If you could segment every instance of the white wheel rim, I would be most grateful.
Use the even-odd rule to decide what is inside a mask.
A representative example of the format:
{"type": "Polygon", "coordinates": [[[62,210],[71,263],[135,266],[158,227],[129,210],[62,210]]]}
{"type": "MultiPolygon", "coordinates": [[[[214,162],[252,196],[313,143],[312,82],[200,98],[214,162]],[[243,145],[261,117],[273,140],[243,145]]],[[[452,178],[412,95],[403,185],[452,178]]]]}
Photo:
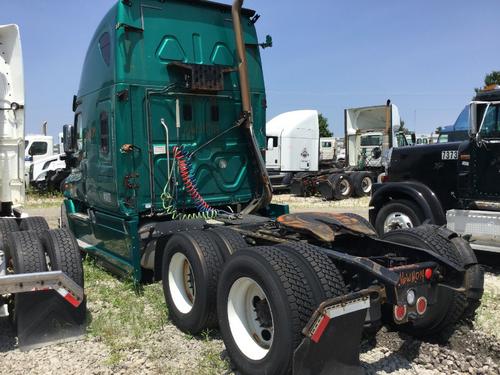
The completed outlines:
{"type": "Polygon", "coordinates": [[[400,212],[394,212],[388,215],[384,223],[384,233],[394,230],[399,229],[403,229],[412,228],[413,224],[410,218],[406,215],[400,212]]]}
{"type": "Polygon", "coordinates": [[[252,279],[247,277],[243,277],[236,280],[229,291],[227,309],[229,326],[233,338],[240,351],[247,357],[252,360],[260,360],[266,356],[272,345],[274,337],[274,324],[272,311],[265,293],[258,283],[252,279]]]}
{"type": "Polygon", "coordinates": [[[344,179],[340,182],[340,187],[341,195],[344,196],[348,195],[350,191],[350,185],[348,181],[344,179]]]}
{"type": "Polygon", "coordinates": [[[372,181],[370,177],[364,177],[362,180],[361,185],[363,192],[366,194],[370,193],[372,189],[372,181]]]}
{"type": "Polygon", "coordinates": [[[181,253],[175,253],[170,260],[168,276],[170,295],[175,306],[181,313],[186,314],[191,311],[195,300],[196,292],[196,287],[194,275],[191,264],[185,255],[181,253]]]}

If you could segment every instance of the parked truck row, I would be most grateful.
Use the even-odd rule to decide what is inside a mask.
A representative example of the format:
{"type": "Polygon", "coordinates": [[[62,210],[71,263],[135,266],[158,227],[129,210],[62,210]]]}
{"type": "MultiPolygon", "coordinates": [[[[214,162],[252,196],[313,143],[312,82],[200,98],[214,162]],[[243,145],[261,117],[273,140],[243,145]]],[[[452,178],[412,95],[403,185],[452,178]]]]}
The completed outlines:
{"type": "Polygon", "coordinates": [[[336,146],[333,138],[319,138],[318,112],[314,111],[295,111],[282,114],[269,121],[266,126],[267,141],[266,154],[266,166],[275,190],[290,190],[292,194],[303,196],[314,195],[318,193],[326,199],[345,199],[351,196],[361,196],[370,195],[372,186],[384,169],[384,156],[393,147],[409,146],[405,135],[400,129],[401,122],[398,107],[388,101],[387,105],[347,109],[345,111],[345,154],[341,160],[337,160],[335,153],[336,146]]]}
{"type": "MultiPolygon", "coordinates": [[[[13,312],[20,325],[20,338],[43,337],[47,342],[46,332],[32,333],[50,324],[60,337],[68,319],[70,328],[82,329],[85,313],[81,259],[77,246],[114,273],[131,277],[137,282],[161,281],[170,319],[181,330],[193,335],[218,326],[234,371],[243,374],[362,374],[359,358],[361,334],[375,332],[384,324],[411,335],[422,337],[448,334],[460,320],[473,318],[483,291],[482,271],[468,242],[451,230],[431,224],[379,234],[368,221],[355,214],[309,213],[289,214],[288,206],[272,204],[272,187],[262,154],[266,151],[284,161],[282,153],[271,153],[288,141],[266,137],[266,96],[259,48],[271,46],[270,38],[259,44],[255,27],[258,18],[255,11],[242,8],[243,0],[235,0],[232,6],[207,1],[151,0],[147,5],[137,0],[117,1],[97,27],[86,54],[79,89],[73,100],[74,124],[63,127],[65,159],[69,174],[64,183],[64,202],[60,213],[66,229],[49,230],[43,220],[23,217],[18,208],[24,197],[24,140],[21,58],[1,57],[0,84],[9,71],[9,85],[18,91],[0,90],[0,134],[0,210],[0,298],[1,311],[13,312]],[[58,293],[40,292],[39,288],[55,288],[58,293]],[[28,287],[34,293],[20,293],[28,287]]],[[[365,173],[372,181],[387,165],[382,157],[392,162],[406,140],[398,131],[399,119],[398,108],[388,102],[385,106],[346,110],[346,166],[325,172],[303,171],[308,175],[294,176],[293,183],[305,190],[330,188],[330,193],[365,173]]],[[[20,54],[18,27],[0,28],[1,47],[14,43],[20,54]]],[[[307,168],[309,150],[300,150],[299,168],[307,168]]],[[[308,123],[315,114],[303,112],[301,124],[308,123]]]]}

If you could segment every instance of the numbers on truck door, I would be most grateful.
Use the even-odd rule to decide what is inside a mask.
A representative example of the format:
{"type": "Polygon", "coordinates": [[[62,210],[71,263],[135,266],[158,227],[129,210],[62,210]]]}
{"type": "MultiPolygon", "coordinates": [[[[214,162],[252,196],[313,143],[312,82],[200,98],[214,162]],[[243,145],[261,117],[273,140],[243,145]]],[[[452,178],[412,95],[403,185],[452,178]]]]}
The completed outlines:
{"type": "Polygon", "coordinates": [[[458,158],[458,151],[456,150],[454,151],[442,151],[441,156],[442,160],[457,160],[458,158]]]}

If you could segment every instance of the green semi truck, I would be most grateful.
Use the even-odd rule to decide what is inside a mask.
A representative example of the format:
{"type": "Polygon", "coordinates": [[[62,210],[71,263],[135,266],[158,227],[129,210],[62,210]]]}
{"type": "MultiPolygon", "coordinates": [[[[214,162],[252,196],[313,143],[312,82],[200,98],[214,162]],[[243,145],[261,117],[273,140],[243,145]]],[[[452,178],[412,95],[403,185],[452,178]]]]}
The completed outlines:
{"type": "Polygon", "coordinates": [[[66,158],[72,172],[66,180],[61,222],[70,228],[82,249],[97,258],[116,274],[132,276],[138,283],[161,279],[171,320],[183,331],[195,334],[209,328],[219,327],[233,368],[241,374],[281,374],[360,373],[359,348],[363,329],[374,332],[383,322],[414,335],[432,335],[448,330],[463,317],[473,315],[478,295],[469,295],[464,257],[474,255],[468,246],[452,232],[432,226],[392,232],[380,239],[367,221],[357,215],[321,213],[289,214],[287,206],[271,204],[272,190],[264,164],[266,96],[259,48],[271,45],[270,38],[260,44],[255,30],[256,12],[242,8],[243,0],[235,0],[232,6],[205,1],[183,0],[121,0],[110,10],[96,30],[85,59],[79,92],[74,98],[75,124],[64,129],[66,158]]]}

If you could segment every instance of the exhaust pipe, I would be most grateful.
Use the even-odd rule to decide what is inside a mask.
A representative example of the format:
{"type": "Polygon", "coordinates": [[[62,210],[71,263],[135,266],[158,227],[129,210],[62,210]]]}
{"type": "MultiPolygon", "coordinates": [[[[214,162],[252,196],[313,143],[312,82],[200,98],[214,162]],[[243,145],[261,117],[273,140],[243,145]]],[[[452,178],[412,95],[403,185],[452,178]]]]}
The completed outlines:
{"type": "Polygon", "coordinates": [[[383,139],[382,150],[385,151],[392,147],[392,110],[391,101],[388,99],[386,103],[386,120],[385,129],[383,135],[383,139]]]}
{"type": "Polygon", "coordinates": [[[253,130],[253,123],[251,99],[248,72],[248,68],[246,56],[246,47],[244,42],[241,21],[241,11],[244,0],[234,0],[232,7],[232,15],[238,58],[239,61],[238,66],[243,115],[246,119],[243,125],[245,128],[245,133],[247,137],[259,170],[259,178],[263,189],[261,197],[253,201],[241,211],[244,214],[252,213],[266,206],[271,202],[272,196],[272,186],[266,169],[264,160],[258,146],[253,130]]]}

